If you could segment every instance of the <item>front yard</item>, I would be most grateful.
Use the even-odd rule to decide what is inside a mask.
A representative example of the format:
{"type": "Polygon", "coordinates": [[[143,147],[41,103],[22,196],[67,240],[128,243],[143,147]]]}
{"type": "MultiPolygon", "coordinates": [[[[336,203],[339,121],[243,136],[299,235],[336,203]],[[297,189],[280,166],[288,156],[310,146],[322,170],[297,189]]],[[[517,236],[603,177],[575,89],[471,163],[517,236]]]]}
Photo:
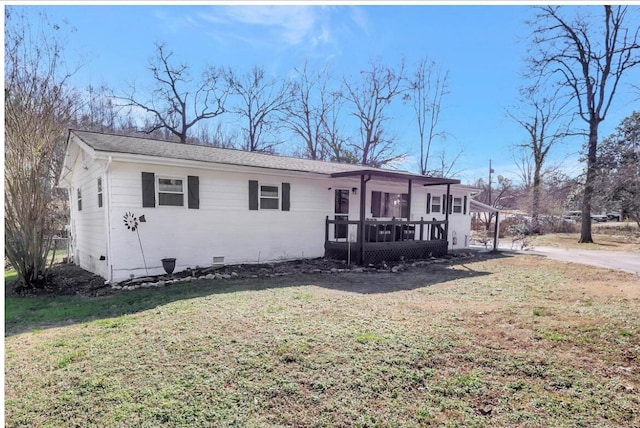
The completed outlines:
{"type": "Polygon", "coordinates": [[[263,426],[506,426],[536,427],[545,426],[640,426],[640,285],[635,275],[521,255],[501,255],[415,267],[401,273],[302,274],[289,277],[184,283],[158,289],[142,289],[93,298],[74,296],[31,298],[8,297],[5,303],[5,425],[11,427],[58,426],[263,426]]]}

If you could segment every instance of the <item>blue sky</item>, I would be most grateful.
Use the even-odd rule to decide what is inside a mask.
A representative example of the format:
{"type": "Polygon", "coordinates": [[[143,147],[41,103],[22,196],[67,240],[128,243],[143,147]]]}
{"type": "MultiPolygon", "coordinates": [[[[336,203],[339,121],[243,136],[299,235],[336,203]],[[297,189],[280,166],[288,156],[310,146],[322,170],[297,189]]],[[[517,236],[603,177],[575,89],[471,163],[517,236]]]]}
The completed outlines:
{"type": "MultiPolygon", "coordinates": [[[[301,5],[294,6],[159,5],[129,6],[116,5],[52,6],[29,6],[31,12],[44,9],[52,22],[67,22],[75,30],[66,37],[65,51],[68,63],[84,63],[73,81],[79,87],[106,85],[118,92],[134,82],[138,88],[151,88],[151,76],[147,66],[156,42],[165,42],[179,60],[188,63],[195,72],[207,65],[230,68],[244,73],[257,64],[273,76],[286,77],[307,60],[310,67],[318,69],[328,65],[335,77],[354,75],[366,68],[370,60],[379,59],[390,65],[397,65],[403,57],[410,68],[422,57],[427,57],[449,71],[450,94],[444,99],[440,127],[450,135],[445,141],[435,141],[435,154],[445,150],[447,158],[463,152],[455,167],[464,183],[486,176],[490,158],[497,174],[514,176],[517,170],[513,163],[512,147],[527,138],[522,128],[505,115],[505,110],[516,105],[526,51],[529,28],[524,22],[534,15],[530,6],[410,5],[301,5]]],[[[398,139],[399,149],[414,153],[418,150],[418,138],[410,108],[393,110],[394,121],[389,123],[398,139]]],[[[621,120],[639,107],[638,95],[623,84],[606,121],[601,127],[601,136],[609,135],[621,120]]],[[[569,173],[579,172],[578,156],[581,140],[574,140],[556,148],[550,155],[551,162],[560,162],[569,173]]],[[[417,172],[418,160],[410,156],[401,167],[417,172]]],[[[640,83],[640,70],[636,69],[625,82],[640,83]]]]}

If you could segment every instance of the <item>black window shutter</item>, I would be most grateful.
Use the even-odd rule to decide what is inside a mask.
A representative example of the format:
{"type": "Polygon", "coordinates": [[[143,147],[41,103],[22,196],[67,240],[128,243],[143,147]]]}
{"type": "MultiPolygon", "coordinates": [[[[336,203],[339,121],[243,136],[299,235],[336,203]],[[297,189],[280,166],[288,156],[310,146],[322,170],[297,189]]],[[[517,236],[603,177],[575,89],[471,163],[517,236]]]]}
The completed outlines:
{"type": "Polygon", "coordinates": [[[372,192],[371,203],[371,208],[372,216],[375,217],[380,217],[381,199],[381,192],[375,191],[372,192]]]}
{"type": "Polygon", "coordinates": [[[142,172],[142,207],[155,207],[155,174],[147,172],[142,172]]]}
{"type": "Polygon", "coordinates": [[[189,176],[187,181],[188,185],[188,209],[199,209],[199,176],[189,176]]]}
{"type": "Polygon", "coordinates": [[[249,210],[258,210],[258,181],[253,180],[249,180],[249,210]]]}
{"type": "Polygon", "coordinates": [[[465,195],[463,199],[463,214],[467,215],[467,196],[465,195]]]}
{"type": "Polygon", "coordinates": [[[282,211],[290,211],[290,183],[282,183],[282,211]]]}
{"type": "Polygon", "coordinates": [[[444,193],[442,196],[442,214],[444,214],[446,213],[447,199],[446,195],[444,193]]]}
{"type": "Polygon", "coordinates": [[[431,209],[431,194],[429,193],[427,193],[426,200],[426,212],[427,214],[430,213],[431,209]]]}
{"type": "Polygon", "coordinates": [[[449,195],[449,199],[448,204],[449,214],[452,214],[453,202],[453,195],[449,195]]]}

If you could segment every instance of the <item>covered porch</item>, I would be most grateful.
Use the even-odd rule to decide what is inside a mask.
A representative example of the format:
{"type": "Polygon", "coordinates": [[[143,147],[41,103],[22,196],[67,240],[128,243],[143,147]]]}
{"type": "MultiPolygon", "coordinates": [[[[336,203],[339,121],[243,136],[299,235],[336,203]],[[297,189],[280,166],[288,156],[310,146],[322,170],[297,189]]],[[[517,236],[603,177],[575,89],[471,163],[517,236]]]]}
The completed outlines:
{"type": "MultiPolygon", "coordinates": [[[[371,169],[367,170],[344,172],[332,174],[331,178],[359,178],[360,187],[351,189],[359,194],[359,214],[356,219],[349,219],[348,215],[339,215],[338,208],[333,218],[327,216],[325,222],[325,257],[345,260],[351,263],[361,264],[378,263],[382,261],[412,260],[443,256],[448,252],[449,217],[451,206],[451,184],[460,184],[459,180],[423,176],[416,174],[371,169]],[[444,219],[429,218],[424,216],[429,210],[419,212],[420,217],[411,212],[412,202],[412,195],[416,188],[423,189],[430,186],[446,186],[446,194],[442,194],[442,212],[444,219]],[[373,180],[382,183],[401,183],[406,189],[406,193],[395,195],[394,203],[401,206],[396,213],[398,217],[385,218],[376,208],[380,202],[380,192],[368,191],[368,185],[373,180]]],[[[335,197],[338,199],[338,189],[335,197]]]]}

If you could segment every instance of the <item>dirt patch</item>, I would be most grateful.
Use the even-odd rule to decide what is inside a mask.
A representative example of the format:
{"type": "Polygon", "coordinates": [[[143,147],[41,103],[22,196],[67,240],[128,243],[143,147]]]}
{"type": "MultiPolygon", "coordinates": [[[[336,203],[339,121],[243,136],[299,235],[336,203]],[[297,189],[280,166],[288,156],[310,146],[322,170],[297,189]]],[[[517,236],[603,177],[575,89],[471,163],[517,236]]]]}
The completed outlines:
{"type": "Polygon", "coordinates": [[[23,288],[17,280],[9,282],[5,285],[5,296],[13,296],[17,295],[28,296],[45,296],[68,295],[98,295],[100,290],[106,291],[110,289],[103,278],[72,264],[57,264],[50,269],[37,288],[23,288]]]}

